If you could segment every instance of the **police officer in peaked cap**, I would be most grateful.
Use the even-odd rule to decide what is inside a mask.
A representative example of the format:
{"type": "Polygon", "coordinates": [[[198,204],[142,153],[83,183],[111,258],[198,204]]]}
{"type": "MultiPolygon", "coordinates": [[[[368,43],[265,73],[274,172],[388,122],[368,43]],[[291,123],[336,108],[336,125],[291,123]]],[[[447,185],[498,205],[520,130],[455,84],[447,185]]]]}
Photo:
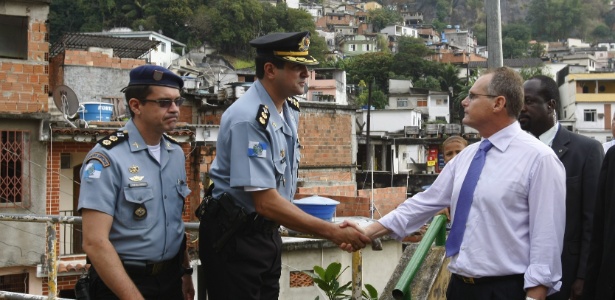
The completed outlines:
{"type": "Polygon", "coordinates": [[[307,66],[319,63],[309,54],[310,32],[294,32],[289,33],[274,33],[251,40],[250,45],[256,48],[256,75],[258,79],[249,90],[225,111],[222,117],[216,155],[209,175],[213,182],[213,193],[204,202],[204,213],[201,217],[199,240],[200,258],[205,271],[205,284],[209,299],[278,299],[282,244],[278,228],[280,224],[291,229],[324,237],[338,244],[350,243],[356,251],[371,241],[353,226],[343,228],[304,213],[291,202],[296,191],[300,151],[298,132],[299,118],[299,103],[293,96],[303,94],[308,78],[307,66]]]}
{"type": "Polygon", "coordinates": [[[179,108],[184,100],[180,95],[184,80],[164,67],[144,64],[131,70],[129,84],[123,90],[132,117],[123,128],[100,140],[85,158],[81,172],[81,186],[78,206],[83,218],[83,247],[92,266],[89,270],[90,299],[194,299],[194,289],[191,276],[192,271],[186,249],[185,231],[182,215],[185,200],[190,192],[186,182],[185,155],[179,143],[165,134],[174,129],[179,119],[179,108]]]}

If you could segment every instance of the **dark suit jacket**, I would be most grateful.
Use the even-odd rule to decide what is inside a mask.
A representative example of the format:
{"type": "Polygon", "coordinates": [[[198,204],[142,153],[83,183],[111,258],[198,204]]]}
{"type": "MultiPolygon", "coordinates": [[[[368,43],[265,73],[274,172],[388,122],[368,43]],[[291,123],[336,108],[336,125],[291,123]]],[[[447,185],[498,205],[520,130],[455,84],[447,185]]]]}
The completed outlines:
{"type": "Polygon", "coordinates": [[[607,152],[602,165],[599,178],[598,196],[595,209],[593,231],[590,247],[590,253],[587,266],[587,273],[584,288],[583,299],[595,300],[612,299],[615,292],[615,147],[611,147],[607,152]]]}
{"type": "Polygon", "coordinates": [[[571,132],[560,126],[551,146],[565,167],[566,173],[566,222],[562,253],[562,286],[559,292],[549,297],[548,299],[568,299],[569,297],[572,283],[578,278],[585,279],[586,265],[589,253],[590,240],[593,224],[593,219],[600,168],[604,155],[603,146],[596,140],[571,132]]]}

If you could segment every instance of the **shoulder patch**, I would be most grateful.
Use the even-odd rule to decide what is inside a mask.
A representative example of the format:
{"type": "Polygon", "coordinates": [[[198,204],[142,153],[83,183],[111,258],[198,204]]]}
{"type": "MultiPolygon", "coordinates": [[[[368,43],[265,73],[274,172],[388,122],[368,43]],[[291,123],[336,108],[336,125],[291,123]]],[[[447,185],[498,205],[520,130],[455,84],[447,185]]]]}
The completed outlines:
{"type": "Polygon", "coordinates": [[[261,104],[258,111],[256,116],[256,120],[262,127],[266,129],[269,119],[270,114],[269,111],[268,107],[265,105],[261,104]]]}
{"type": "Polygon", "coordinates": [[[90,160],[95,160],[101,163],[104,168],[110,166],[110,161],[108,157],[104,154],[100,152],[92,152],[94,153],[90,153],[85,159],[85,161],[86,163],[92,161],[90,160]]]}
{"type": "Polygon", "coordinates": [[[117,131],[117,132],[111,134],[111,135],[107,136],[99,141],[98,143],[103,147],[107,149],[111,149],[122,142],[128,139],[128,135],[127,131],[117,131]]]}
{"type": "Polygon", "coordinates": [[[180,145],[180,142],[178,141],[174,138],[170,136],[165,133],[163,133],[163,135],[166,139],[175,144],[180,145]]]}
{"type": "Polygon", "coordinates": [[[294,97],[290,97],[286,100],[289,106],[290,107],[295,110],[298,111],[300,111],[300,105],[299,101],[295,98],[294,97]]]}

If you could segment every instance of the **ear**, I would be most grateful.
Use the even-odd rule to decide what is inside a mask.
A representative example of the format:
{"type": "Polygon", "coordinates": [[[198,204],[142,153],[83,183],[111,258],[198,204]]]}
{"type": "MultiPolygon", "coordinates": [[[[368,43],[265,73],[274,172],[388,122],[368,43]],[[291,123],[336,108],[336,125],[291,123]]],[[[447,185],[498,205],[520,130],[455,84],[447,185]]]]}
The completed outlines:
{"type": "Polygon", "coordinates": [[[131,98],[128,102],[129,109],[134,112],[135,115],[139,115],[140,113],[140,109],[141,103],[138,99],[134,98],[131,98]]]}
{"type": "Polygon", "coordinates": [[[499,112],[503,110],[505,111],[506,109],[506,98],[503,96],[499,96],[495,98],[493,102],[493,111],[495,112],[499,112]]]}
{"type": "Polygon", "coordinates": [[[550,112],[555,111],[556,105],[555,100],[553,99],[549,99],[551,100],[547,101],[547,108],[548,108],[550,112]]]}
{"type": "Polygon", "coordinates": [[[277,71],[277,70],[276,66],[272,63],[271,62],[267,62],[264,66],[264,77],[269,78],[274,78],[277,71]]]}

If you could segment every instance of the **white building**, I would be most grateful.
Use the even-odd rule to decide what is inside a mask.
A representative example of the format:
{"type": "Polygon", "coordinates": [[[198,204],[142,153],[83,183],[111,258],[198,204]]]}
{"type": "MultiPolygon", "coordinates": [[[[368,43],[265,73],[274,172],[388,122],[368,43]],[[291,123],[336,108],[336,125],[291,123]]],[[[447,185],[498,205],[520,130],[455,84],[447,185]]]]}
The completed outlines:
{"type": "Polygon", "coordinates": [[[182,43],[154,31],[133,31],[128,28],[116,28],[109,31],[92,33],[87,33],[90,34],[105,35],[114,37],[137,38],[146,38],[150,40],[155,40],[161,42],[156,49],[146,54],[143,58],[150,64],[162,66],[168,68],[174,60],[185,54],[186,45],[182,43]],[[179,53],[175,52],[174,48],[180,48],[179,53]]]}

